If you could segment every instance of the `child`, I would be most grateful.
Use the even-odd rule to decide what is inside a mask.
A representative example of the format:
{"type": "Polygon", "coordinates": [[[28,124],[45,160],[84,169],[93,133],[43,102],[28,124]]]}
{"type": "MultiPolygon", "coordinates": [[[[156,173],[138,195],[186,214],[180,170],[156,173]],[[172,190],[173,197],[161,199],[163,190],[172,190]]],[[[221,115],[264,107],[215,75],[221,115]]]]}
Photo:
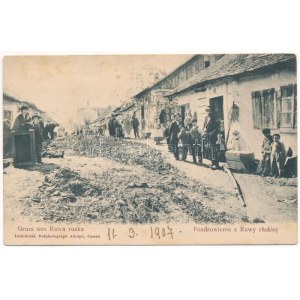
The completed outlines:
{"type": "Polygon", "coordinates": [[[271,147],[271,163],[272,175],[275,177],[282,177],[283,173],[283,168],[285,160],[285,151],[284,146],[282,142],[280,142],[280,135],[278,134],[274,134],[273,137],[273,141],[271,147]]]}
{"type": "Polygon", "coordinates": [[[271,162],[270,164],[271,156],[271,152],[272,138],[270,130],[266,128],[262,130],[262,132],[265,138],[264,138],[262,146],[262,156],[263,154],[262,163],[262,176],[268,176],[270,172],[271,162]]]}
{"type": "Polygon", "coordinates": [[[161,124],[157,122],[156,125],[156,127],[154,131],[154,141],[156,142],[156,146],[157,144],[158,146],[163,139],[163,131],[161,127],[161,124]]]}
{"type": "Polygon", "coordinates": [[[188,130],[184,127],[182,127],[178,137],[179,137],[180,142],[182,147],[182,161],[186,161],[187,155],[190,148],[191,141],[190,136],[190,134],[188,130]]]}
{"type": "Polygon", "coordinates": [[[201,163],[202,163],[202,156],[201,149],[202,137],[200,132],[198,128],[197,120],[193,118],[192,123],[192,128],[190,131],[191,140],[192,154],[193,158],[193,162],[196,163],[196,157],[198,157],[198,162],[201,163]]]}
{"type": "Polygon", "coordinates": [[[171,152],[170,141],[170,122],[168,122],[167,121],[166,126],[163,133],[165,138],[166,138],[168,149],[169,152],[171,152]]]}

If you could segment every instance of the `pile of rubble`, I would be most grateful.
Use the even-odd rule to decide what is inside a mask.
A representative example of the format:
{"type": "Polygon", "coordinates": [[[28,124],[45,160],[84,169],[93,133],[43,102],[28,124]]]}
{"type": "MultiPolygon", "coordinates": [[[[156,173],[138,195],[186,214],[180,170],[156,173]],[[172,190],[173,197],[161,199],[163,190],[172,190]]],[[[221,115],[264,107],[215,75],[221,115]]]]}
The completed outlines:
{"type": "Polygon", "coordinates": [[[159,176],[151,171],[143,176],[143,180],[136,174],[125,173],[116,168],[104,172],[100,175],[94,174],[87,178],[68,168],[58,168],[52,174],[46,175],[43,183],[34,197],[25,201],[23,214],[33,218],[39,221],[73,223],[130,223],[141,224],[161,222],[184,222],[193,221],[197,223],[227,223],[233,221],[232,217],[224,213],[217,213],[213,210],[204,207],[200,200],[204,197],[214,197],[214,192],[200,187],[183,176],[179,179],[175,176],[159,176]]]}
{"type": "Polygon", "coordinates": [[[159,173],[168,173],[172,168],[170,164],[166,164],[162,156],[162,153],[148,145],[130,140],[122,139],[118,139],[110,137],[102,137],[98,138],[94,136],[82,136],[78,137],[74,136],[70,136],[66,141],[55,141],[52,143],[53,147],[63,150],[65,149],[67,153],[92,157],[98,157],[107,158],[122,163],[130,165],[140,165],[147,169],[155,171],[159,173]]]}
{"type": "MultiPolygon", "coordinates": [[[[114,167],[107,170],[85,174],[80,174],[72,169],[60,166],[51,173],[45,176],[44,181],[33,198],[24,200],[25,208],[23,214],[40,221],[72,223],[131,223],[142,224],[160,222],[228,223],[236,221],[236,216],[221,211],[217,212],[206,204],[216,197],[220,197],[220,192],[199,184],[174,167],[164,161],[161,152],[142,143],[111,138],[97,138],[92,136],[78,137],[71,136],[66,139],[56,140],[46,145],[48,151],[65,151],[74,155],[93,158],[98,156],[122,163],[124,167],[114,167]]],[[[88,172],[88,166],[83,170],[88,172]]]]}

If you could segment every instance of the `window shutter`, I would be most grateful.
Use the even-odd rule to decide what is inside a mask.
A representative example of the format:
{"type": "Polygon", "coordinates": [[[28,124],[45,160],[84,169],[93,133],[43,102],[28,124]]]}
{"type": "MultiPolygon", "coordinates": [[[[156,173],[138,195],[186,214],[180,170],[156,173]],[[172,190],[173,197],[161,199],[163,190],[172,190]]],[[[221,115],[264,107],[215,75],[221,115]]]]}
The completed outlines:
{"type": "Polygon", "coordinates": [[[257,92],[252,92],[252,100],[253,116],[253,120],[254,128],[259,129],[263,128],[262,127],[262,110],[261,95],[260,91],[255,91],[257,92]]]}
{"type": "Polygon", "coordinates": [[[281,88],[280,91],[276,91],[276,124],[277,128],[280,128],[281,122],[281,113],[280,115],[281,111],[281,88]]]}
{"type": "Polygon", "coordinates": [[[268,128],[272,129],[276,128],[275,125],[275,118],[274,103],[274,99],[275,89],[266,89],[268,90],[263,90],[263,103],[262,124],[264,128],[268,128]]]}

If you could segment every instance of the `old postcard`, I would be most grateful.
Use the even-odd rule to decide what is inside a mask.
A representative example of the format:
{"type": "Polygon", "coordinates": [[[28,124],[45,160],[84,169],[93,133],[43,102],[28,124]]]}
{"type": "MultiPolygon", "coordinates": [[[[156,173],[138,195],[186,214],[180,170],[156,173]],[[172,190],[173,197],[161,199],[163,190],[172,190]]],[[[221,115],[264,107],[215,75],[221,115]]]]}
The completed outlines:
{"type": "Polygon", "coordinates": [[[4,56],[3,61],[3,118],[4,244],[9,245],[187,245],[210,244],[296,244],[298,235],[297,210],[297,83],[295,54],[208,54],[186,55],[79,55],[57,56],[4,56]]]}

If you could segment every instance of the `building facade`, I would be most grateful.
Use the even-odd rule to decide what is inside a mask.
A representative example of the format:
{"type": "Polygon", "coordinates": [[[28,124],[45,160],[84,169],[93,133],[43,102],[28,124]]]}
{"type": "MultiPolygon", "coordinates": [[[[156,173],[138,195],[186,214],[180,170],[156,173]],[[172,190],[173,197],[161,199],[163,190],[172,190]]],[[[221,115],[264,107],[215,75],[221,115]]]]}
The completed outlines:
{"type": "Polygon", "coordinates": [[[170,101],[176,103],[177,108],[188,107],[193,115],[197,116],[199,127],[204,123],[206,106],[210,106],[213,112],[224,124],[227,148],[247,152],[253,152],[256,158],[261,158],[261,144],[263,137],[261,132],[262,128],[269,128],[272,134],[279,133],[287,149],[291,148],[294,154],[297,155],[297,95],[296,56],[289,54],[258,54],[248,55],[225,55],[213,66],[201,72],[195,77],[179,86],[169,97],[170,101]]]}
{"type": "Polygon", "coordinates": [[[41,110],[33,103],[16,99],[16,98],[4,93],[3,96],[3,120],[8,120],[12,126],[17,116],[19,115],[21,106],[23,105],[27,105],[29,107],[29,111],[30,115],[37,114],[44,118],[46,118],[46,116],[45,112],[41,110]]]}
{"type": "Polygon", "coordinates": [[[137,114],[138,119],[141,120],[145,132],[151,132],[155,128],[157,123],[160,122],[160,116],[162,112],[165,116],[165,120],[168,121],[172,119],[176,109],[180,109],[184,114],[188,113],[189,107],[184,105],[182,108],[175,108],[178,106],[173,104],[175,103],[169,101],[167,97],[172,91],[185,82],[207,68],[215,64],[223,55],[195,55],[182,65],[177,68],[165,77],[153,85],[143,90],[132,98],[133,102],[139,107],[137,114]]]}

